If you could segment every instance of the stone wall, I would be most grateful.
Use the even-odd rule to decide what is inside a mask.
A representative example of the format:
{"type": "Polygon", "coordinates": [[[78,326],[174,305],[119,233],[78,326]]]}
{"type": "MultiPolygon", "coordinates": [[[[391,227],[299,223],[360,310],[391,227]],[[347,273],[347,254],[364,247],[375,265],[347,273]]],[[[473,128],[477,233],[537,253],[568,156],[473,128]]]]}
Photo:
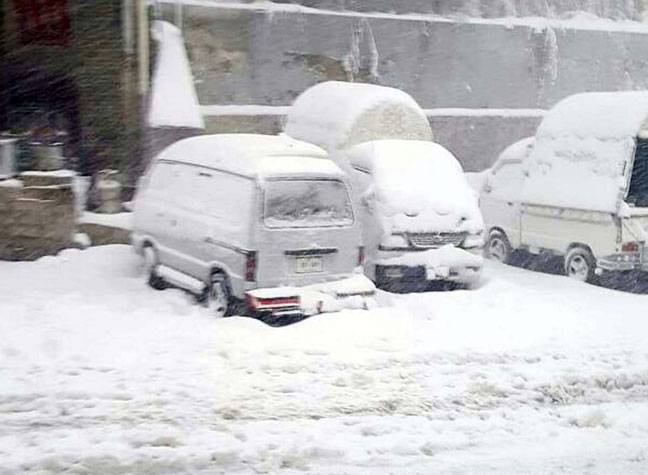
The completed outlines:
{"type": "Polygon", "coordinates": [[[0,260],[29,260],[55,253],[72,245],[72,239],[75,227],[75,219],[74,194],[70,183],[57,183],[50,181],[44,182],[38,177],[26,177],[20,180],[10,180],[0,181],[0,260]]]}

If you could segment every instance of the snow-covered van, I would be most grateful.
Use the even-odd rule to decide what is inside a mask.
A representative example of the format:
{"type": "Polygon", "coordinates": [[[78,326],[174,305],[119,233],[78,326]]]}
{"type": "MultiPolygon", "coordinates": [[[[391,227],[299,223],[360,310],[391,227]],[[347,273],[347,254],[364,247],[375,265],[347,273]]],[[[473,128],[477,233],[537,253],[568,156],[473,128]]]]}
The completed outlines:
{"type": "Polygon", "coordinates": [[[593,281],[601,273],[637,270],[648,271],[648,257],[645,251],[648,228],[648,91],[585,93],[571,96],[561,101],[547,113],[533,140],[517,145],[518,162],[500,159],[483,186],[480,197],[482,210],[489,234],[485,253],[506,263],[514,249],[520,248],[535,253],[546,252],[564,257],[565,275],[584,281],[593,281]],[[511,176],[506,179],[497,179],[505,173],[511,176]]]}
{"type": "Polygon", "coordinates": [[[312,87],[298,97],[290,110],[285,129],[287,135],[325,148],[336,163],[353,177],[354,198],[362,215],[365,252],[365,274],[381,286],[396,289],[402,284],[426,284],[431,281],[447,283],[451,286],[474,283],[479,277],[482,265],[483,223],[477,204],[477,198],[465,179],[460,165],[450,152],[432,141],[433,135],[425,113],[409,95],[397,89],[367,84],[335,82],[325,82],[312,87]]]}
{"type": "Polygon", "coordinates": [[[245,134],[224,134],[193,137],[172,144],[157,156],[142,180],[135,201],[133,243],[137,251],[145,257],[153,287],[169,282],[204,296],[215,313],[220,316],[230,313],[235,303],[245,298],[252,311],[286,315],[301,312],[298,294],[277,291],[250,293],[253,289],[282,287],[286,289],[328,282],[350,277],[362,256],[360,222],[354,214],[347,176],[319,147],[285,137],[245,134]]]}

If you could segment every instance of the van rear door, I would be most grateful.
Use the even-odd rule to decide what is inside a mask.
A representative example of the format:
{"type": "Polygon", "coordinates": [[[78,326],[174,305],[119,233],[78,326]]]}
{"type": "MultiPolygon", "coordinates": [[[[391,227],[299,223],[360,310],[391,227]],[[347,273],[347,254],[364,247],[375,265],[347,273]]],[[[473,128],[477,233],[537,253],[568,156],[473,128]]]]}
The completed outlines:
{"type": "Polygon", "coordinates": [[[257,284],[261,287],[283,285],[304,285],[332,280],[348,276],[358,263],[359,241],[359,232],[354,215],[348,188],[342,180],[323,178],[281,178],[265,180],[263,188],[262,221],[258,236],[257,284]]]}

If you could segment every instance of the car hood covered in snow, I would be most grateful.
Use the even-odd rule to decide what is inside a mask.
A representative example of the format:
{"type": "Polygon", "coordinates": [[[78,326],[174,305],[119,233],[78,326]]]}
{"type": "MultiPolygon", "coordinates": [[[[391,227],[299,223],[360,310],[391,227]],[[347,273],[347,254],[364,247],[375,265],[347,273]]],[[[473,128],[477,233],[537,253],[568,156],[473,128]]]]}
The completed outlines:
{"type": "Polygon", "coordinates": [[[373,183],[364,193],[366,199],[373,195],[377,214],[386,232],[432,232],[455,231],[477,232],[482,230],[483,223],[476,196],[465,177],[460,164],[450,152],[438,144],[426,141],[404,140],[382,140],[367,142],[348,149],[348,156],[352,167],[371,174],[373,183]]]}

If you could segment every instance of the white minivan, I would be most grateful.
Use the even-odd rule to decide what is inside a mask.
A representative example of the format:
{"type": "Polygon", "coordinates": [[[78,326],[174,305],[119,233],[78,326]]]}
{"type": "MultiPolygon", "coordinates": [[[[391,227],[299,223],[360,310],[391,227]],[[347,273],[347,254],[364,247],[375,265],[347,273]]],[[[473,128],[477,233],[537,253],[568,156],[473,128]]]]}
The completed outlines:
{"type": "Polygon", "coordinates": [[[236,302],[246,299],[253,312],[271,312],[277,315],[299,313],[299,296],[275,293],[260,299],[247,294],[252,289],[301,286],[333,281],[350,276],[362,257],[360,224],[354,213],[346,176],[319,147],[285,137],[245,134],[223,134],[193,137],[174,143],[158,155],[141,181],[135,200],[133,242],[135,249],[145,257],[153,287],[169,282],[204,296],[217,316],[230,315],[236,302]]]}

